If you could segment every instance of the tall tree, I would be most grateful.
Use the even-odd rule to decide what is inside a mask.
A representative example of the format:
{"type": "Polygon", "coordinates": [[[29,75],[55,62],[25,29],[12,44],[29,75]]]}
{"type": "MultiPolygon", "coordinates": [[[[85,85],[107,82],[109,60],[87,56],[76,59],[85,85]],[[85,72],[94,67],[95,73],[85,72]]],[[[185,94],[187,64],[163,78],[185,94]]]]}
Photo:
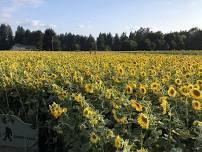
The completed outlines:
{"type": "Polygon", "coordinates": [[[113,41],[113,37],[111,33],[108,33],[106,37],[106,46],[107,50],[112,50],[113,41]]]}
{"type": "Polygon", "coordinates": [[[23,27],[19,26],[18,25],[16,32],[15,31],[15,36],[14,41],[15,43],[24,44],[25,36],[25,31],[23,27]]]}
{"type": "Polygon", "coordinates": [[[97,39],[97,49],[101,51],[103,51],[108,50],[106,42],[107,36],[105,33],[100,33],[97,39]]]}
{"type": "Polygon", "coordinates": [[[31,31],[27,29],[25,32],[24,39],[24,40],[23,44],[27,45],[31,45],[33,43],[31,31]]]}
{"type": "Polygon", "coordinates": [[[43,48],[43,34],[39,29],[38,31],[34,31],[31,33],[32,41],[34,42],[30,43],[35,46],[36,46],[37,49],[40,50],[43,48]]]}
{"type": "Polygon", "coordinates": [[[94,38],[91,34],[88,38],[87,42],[87,46],[88,50],[96,50],[96,43],[94,38]]]}
{"type": "Polygon", "coordinates": [[[54,41],[57,41],[56,34],[53,29],[46,29],[45,32],[43,40],[43,50],[50,50],[48,51],[53,50],[55,50],[56,49],[54,45],[56,42],[54,41]]]}
{"type": "Polygon", "coordinates": [[[84,36],[81,36],[80,39],[80,50],[85,51],[89,50],[88,49],[87,42],[88,44],[88,37],[84,36]]]}
{"type": "Polygon", "coordinates": [[[118,34],[115,34],[115,38],[114,36],[113,41],[112,50],[117,51],[121,50],[121,43],[120,38],[118,34]]]}
{"type": "Polygon", "coordinates": [[[12,30],[10,26],[5,24],[1,24],[0,27],[0,50],[6,50],[11,48],[12,46],[13,41],[12,30]]]}

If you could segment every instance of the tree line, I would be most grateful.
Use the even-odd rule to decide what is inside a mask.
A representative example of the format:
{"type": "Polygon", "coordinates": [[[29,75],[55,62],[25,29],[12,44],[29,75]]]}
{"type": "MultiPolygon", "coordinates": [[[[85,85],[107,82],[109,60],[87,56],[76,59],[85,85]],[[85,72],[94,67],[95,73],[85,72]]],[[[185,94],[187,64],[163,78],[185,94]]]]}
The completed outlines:
{"type": "Polygon", "coordinates": [[[111,33],[100,33],[96,39],[91,35],[87,36],[77,35],[70,33],[61,34],[57,35],[53,29],[47,29],[43,32],[39,30],[35,31],[30,31],[29,29],[25,29],[21,26],[18,26],[14,36],[10,26],[6,24],[0,24],[0,50],[7,50],[11,49],[14,44],[19,44],[33,46],[38,50],[51,50],[72,51],[79,50],[83,51],[96,50],[103,51],[107,50],[116,51],[154,50],[202,50],[202,30],[198,28],[193,28],[188,31],[184,31],[176,32],[165,33],[165,34],[160,31],[154,32],[147,28],[141,28],[134,32],[130,32],[129,36],[125,33],[112,35],[111,33]]]}

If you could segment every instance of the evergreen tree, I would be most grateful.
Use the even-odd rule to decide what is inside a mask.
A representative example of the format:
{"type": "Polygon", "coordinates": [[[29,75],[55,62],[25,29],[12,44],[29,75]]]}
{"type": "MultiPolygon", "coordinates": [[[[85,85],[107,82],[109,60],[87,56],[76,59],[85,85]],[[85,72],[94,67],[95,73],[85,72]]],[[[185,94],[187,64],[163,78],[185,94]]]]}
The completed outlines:
{"type": "Polygon", "coordinates": [[[88,50],[96,50],[96,43],[94,38],[91,34],[88,38],[87,42],[87,46],[88,50]]]}
{"type": "Polygon", "coordinates": [[[13,41],[12,30],[10,26],[5,24],[1,24],[0,27],[0,50],[7,50],[11,48],[12,46],[13,41]]]}
{"type": "Polygon", "coordinates": [[[16,30],[15,35],[14,41],[15,43],[24,44],[25,40],[25,31],[23,27],[19,26],[17,28],[17,32],[16,30]]]}
{"type": "Polygon", "coordinates": [[[47,51],[58,49],[55,47],[58,47],[53,45],[59,42],[56,41],[58,41],[56,37],[56,34],[53,29],[46,29],[45,32],[43,40],[43,50],[49,50],[47,51]]]}

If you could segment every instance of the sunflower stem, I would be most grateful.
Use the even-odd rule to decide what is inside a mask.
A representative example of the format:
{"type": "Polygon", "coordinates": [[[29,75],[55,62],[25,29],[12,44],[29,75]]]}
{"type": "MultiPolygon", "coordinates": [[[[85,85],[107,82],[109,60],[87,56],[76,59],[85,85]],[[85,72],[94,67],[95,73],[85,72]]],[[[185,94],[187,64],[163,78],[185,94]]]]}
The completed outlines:
{"type": "Polygon", "coordinates": [[[171,128],[172,124],[171,125],[172,117],[172,110],[173,109],[169,108],[170,109],[169,114],[169,133],[168,137],[169,141],[169,145],[171,145],[171,141],[172,131],[172,126],[171,128]]]}
{"type": "Polygon", "coordinates": [[[140,144],[142,148],[143,146],[143,139],[144,137],[142,129],[141,130],[141,135],[140,144]]]}
{"type": "Polygon", "coordinates": [[[186,125],[188,129],[188,127],[189,117],[188,119],[189,114],[188,103],[187,97],[185,101],[186,101],[186,125]]]}

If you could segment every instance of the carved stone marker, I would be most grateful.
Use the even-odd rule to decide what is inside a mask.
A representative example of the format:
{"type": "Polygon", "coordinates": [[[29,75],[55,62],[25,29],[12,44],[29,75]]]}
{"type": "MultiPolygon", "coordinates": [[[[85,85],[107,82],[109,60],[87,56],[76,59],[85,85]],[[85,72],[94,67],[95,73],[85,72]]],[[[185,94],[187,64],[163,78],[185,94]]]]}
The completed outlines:
{"type": "Polygon", "coordinates": [[[20,119],[17,117],[12,115],[8,115],[0,114],[0,152],[38,152],[38,129],[32,129],[30,124],[25,123],[20,119]]]}

